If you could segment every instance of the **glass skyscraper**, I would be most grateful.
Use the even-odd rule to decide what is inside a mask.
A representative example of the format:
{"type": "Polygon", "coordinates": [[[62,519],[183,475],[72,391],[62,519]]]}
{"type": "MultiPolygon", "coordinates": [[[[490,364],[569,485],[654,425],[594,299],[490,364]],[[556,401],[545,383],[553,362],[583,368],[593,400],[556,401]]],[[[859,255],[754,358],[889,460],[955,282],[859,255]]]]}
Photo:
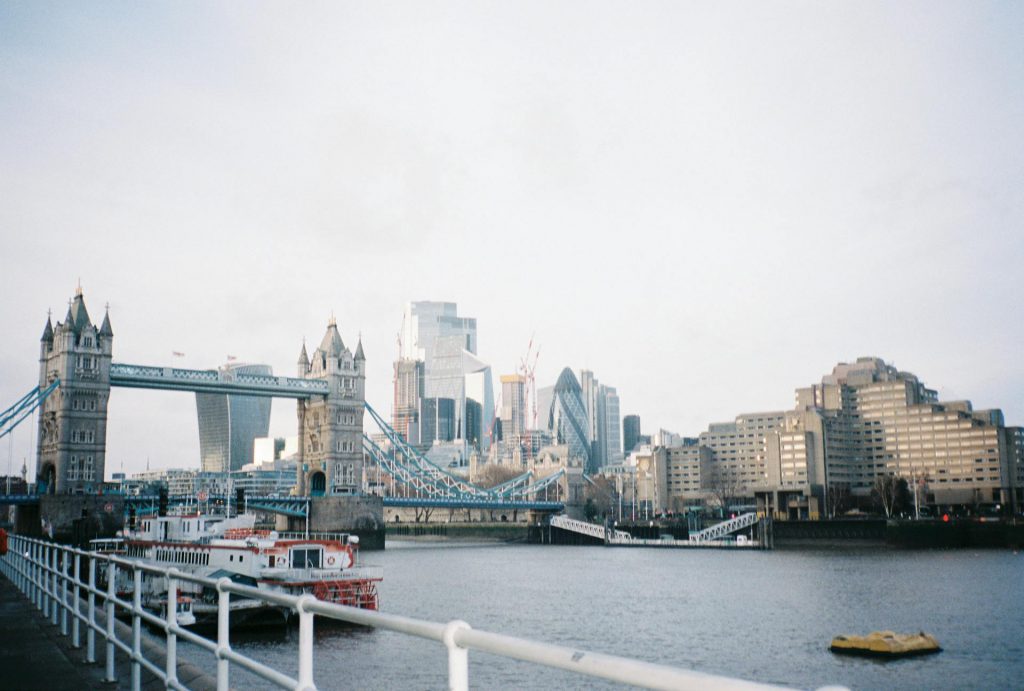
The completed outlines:
{"type": "MultiPolygon", "coordinates": [[[[272,398],[221,394],[197,393],[196,398],[200,443],[201,467],[203,471],[216,472],[234,471],[253,461],[255,439],[268,436],[272,398]]],[[[219,369],[220,376],[225,379],[237,374],[272,375],[272,369],[269,365],[257,364],[228,364],[219,369]]]]}
{"type": "Polygon", "coordinates": [[[561,373],[552,390],[538,392],[538,406],[542,402],[548,407],[539,409],[541,424],[550,431],[556,444],[565,444],[568,448],[570,457],[582,460],[586,472],[591,473],[597,471],[592,459],[587,409],[584,404],[582,388],[572,370],[567,367],[561,373]]]}
{"type": "Polygon", "coordinates": [[[477,324],[475,318],[458,317],[456,303],[423,301],[408,303],[403,318],[400,346],[400,358],[395,367],[394,424],[407,440],[422,447],[428,447],[434,442],[462,442],[467,446],[486,451],[490,441],[485,428],[494,417],[494,400],[490,366],[477,357],[477,324]]]}

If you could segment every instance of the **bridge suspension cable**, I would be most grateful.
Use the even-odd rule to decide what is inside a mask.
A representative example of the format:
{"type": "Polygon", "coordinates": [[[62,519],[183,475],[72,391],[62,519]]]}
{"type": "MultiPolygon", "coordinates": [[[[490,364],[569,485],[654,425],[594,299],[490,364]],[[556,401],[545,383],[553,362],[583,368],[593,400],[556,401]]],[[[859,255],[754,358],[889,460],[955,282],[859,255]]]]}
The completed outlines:
{"type": "Polygon", "coordinates": [[[34,412],[59,385],[59,379],[56,379],[46,387],[35,387],[24,396],[0,414],[0,438],[6,436],[14,430],[26,417],[34,412]]]}
{"type": "Polygon", "coordinates": [[[566,470],[561,469],[537,481],[532,481],[535,473],[531,470],[492,488],[483,488],[453,474],[432,463],[390,426],[367,402],[364,407],[383,434],[390,448],[386,449],[367,434],[363,434],[363,448],[374,464],[401,485],[411,489],[422,499],[449,500],[465,502],[470,504],[479,502],[502,503],[533,502],[540,491],[563,479],[566,470]]]}

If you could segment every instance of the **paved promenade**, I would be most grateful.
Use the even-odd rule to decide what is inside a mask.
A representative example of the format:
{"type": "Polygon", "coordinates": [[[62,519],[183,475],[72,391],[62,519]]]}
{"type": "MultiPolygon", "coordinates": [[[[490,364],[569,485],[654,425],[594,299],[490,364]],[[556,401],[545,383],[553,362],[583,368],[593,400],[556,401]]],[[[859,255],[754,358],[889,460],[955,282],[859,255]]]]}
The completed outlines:
{"type": "MultiPolygon", "coordinates": [[[[98,635],[96,649],[99,663],[90,665],[85,662],[85,626],[81,631],[82,649],[72,649],[71,638],[60,636],[60,627],[50,624],[10,581],[0,575],[0,690],[26,690],[66,691],[92,689],[129,689],[131,677],[130,665],[125,655],[118,652],[115,658],[119,682],[109,683],[103,681],[105,647],[103,639],[98,635]]],[[[204,689],[213,687],[212,680],[191,665],[179,664],[178,673],[180,681],[191,688],[204,689]]],[[[163,683],[143,669],[142,689],[164,689],[163,683]]],[[[162,652],[162,648],[144,637],[148,657],[162,664],[163,657],[152,654],[162,652]]],[[[126,627],[119,623],[120,636],[124,637],[126,627]]]]}

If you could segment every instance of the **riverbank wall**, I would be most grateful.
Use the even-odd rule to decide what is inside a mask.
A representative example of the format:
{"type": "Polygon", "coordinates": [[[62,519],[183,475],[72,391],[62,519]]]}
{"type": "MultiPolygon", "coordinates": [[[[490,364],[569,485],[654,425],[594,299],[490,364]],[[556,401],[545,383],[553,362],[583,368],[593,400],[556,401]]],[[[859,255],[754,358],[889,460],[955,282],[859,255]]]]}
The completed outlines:
{"type": "Polygon", "coordinates": [[[774,521],[774,544],[778,548],[867,545],[886,546],[898,548],[1020,548],[1024,543],[1024,523],[1013,523],[997,521],[982,521],[974,519],[922,520],[856,519],[852,520],[790,521],[774,521]]]}
{"type": "Polygon", "coordinates": [[[390,523],[386,525],[387,539],[406,540],[439,541],[449,540],[456,541],[472,541],[476,540],[510,542],[526,542],[528,535],[528,525],[521,523],[459,523],[418,524],[398,524],[390,523]]]}

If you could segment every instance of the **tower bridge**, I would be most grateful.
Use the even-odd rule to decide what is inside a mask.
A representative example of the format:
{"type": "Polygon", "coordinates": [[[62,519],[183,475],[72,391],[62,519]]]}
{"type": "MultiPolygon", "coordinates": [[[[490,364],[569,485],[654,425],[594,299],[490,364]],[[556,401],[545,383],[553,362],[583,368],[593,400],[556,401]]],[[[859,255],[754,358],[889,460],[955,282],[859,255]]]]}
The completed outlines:
{"type": "MultiPolygon", "coordinates": [[[[95,494],[101,491],[105,473],[107,421],[110,387],[289,398],[297,401],[298,453],[294,497],[260,502],[261,508],[293,516],[308,514],[310,497],[362,495],[366,468],[373,467],[386,477],[384,503],[396,507],[509,509],[559,511],[569,493],[565,470],[537,479],[530,471],[494,488],[482,488],[431,463],[399,434],[365,401],[365,356],[360,338],[354,352],[345,346],[333,317],[319,346],[310,354],[303,342],[297,364],[297,377],[272,376],[113,362],[113,332],[108,310],[98,328],[92,323],[80,287],[71,301],[64,321],[53,323],[48,315],[40,341],[38,385],[0,414],[0,438],[9,433],[33,412],[38,411],[36,494],[95,494]],[[364,432],[364,412],[381,433],[375,439],[364,432]]],[[[18,503],[31,503],[32,497],[21,497],[18,503]]]]}

